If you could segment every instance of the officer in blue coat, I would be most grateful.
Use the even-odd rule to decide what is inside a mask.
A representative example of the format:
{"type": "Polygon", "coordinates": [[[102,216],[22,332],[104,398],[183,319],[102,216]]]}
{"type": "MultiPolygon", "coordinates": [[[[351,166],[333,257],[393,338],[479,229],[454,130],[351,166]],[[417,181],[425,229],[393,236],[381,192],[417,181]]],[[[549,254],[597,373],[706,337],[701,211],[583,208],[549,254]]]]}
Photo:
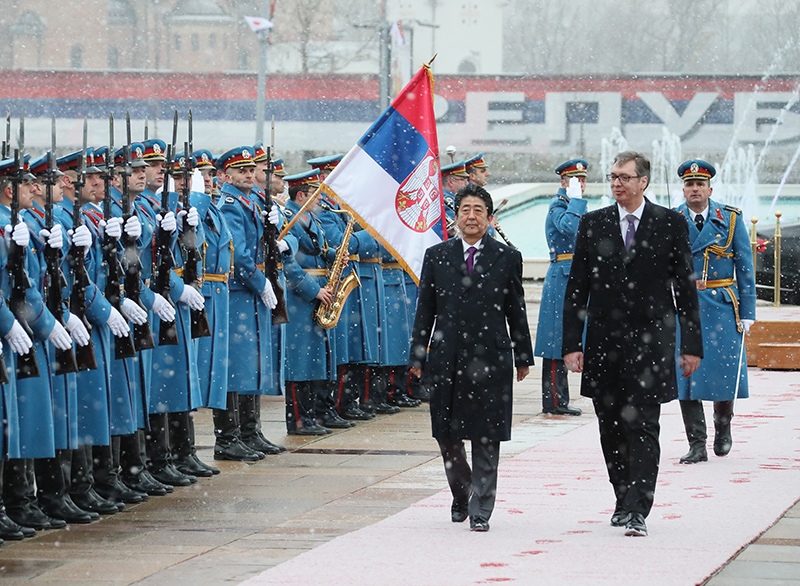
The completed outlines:
{"type": "Polygon", "coordinates": [[[316,396],[328,390],[328,381],[333,379],[335,366],[335,340],[330,331],[322,328],[312,316],[319,303],[331,304],[334,292],[327,288],[328,276],[327,266],[335,260],[336,250],[329,246],[323,229],[315,213],[320,182],[317,169],[286,177],[290,199],[287,203],[285,213],[290,221],[310,198],[315,199],[298,219],[290,231],[299,244],[294,258],[296,263],[284,263],[287,284],[286,298],[290,321],[286,326],[286,341],[285,390],[287,431],[291,435],[324,435],[332,430],[316,422],[316,396]]]}
{"type": "MultiPolygon", "coordinates": [[[[216,434],[215,459],[252,461],[281,451],[280,447],[257,435],[249,437],[249,445],[243,441],[239,417],[239,393],[257,396],[267,394],[273,387],[276,374],[273,370],[271,324],[271,312],[277,302],[272,286],[265,274],[262,239],[265,219],[256,196],[252,194],[256,164],[252,146],[232,148],[217,159],[217,168],[225,174],[220,195],[220,209],[233,236],[233,277],[230,282],[229,333],[228,408],[224,411],[215,410],[215,430],[216,434]]],[[[247,416],[252,420],[256,415],[251,410],[247,416]]]]}
{"type": "Polygon", "coordinates": [[[689,464],[707,460],[706,425],[702,401],[714,401],[713,419],[715,428],[714,451],[717,456],[726,456],[732,448],[731,422],[735,398],[748,398],[747,362],[744,350],[744,336],[755,321],[756,295],[752,249],[741,210],[713,201],[710,181],[717,173],[712,165],[699,159],[687,161],[679,167],[678,174],[684,181],[683,195],[686,201],[676,209],[688,219],[701,317],[704,356],[698,369],[688,378],[679,377],[679,399],[690,450],[679,461],[689,464]]]}
{"type": "Polygon", "coordinates": [[[562,164],[555,170],[561,180],[561,186],[556,196],[551,200],[545,225],[545,229],[551,262],[545,278],[539,314],[534,354],[543,358],[542,367],[542,408],[544,413],[563,415],[581,415],[581,410],[569,405],[569,392],[566,366],[562,358],[562,324],[564,296],[572,261],[572,257],[580,218],[586,212],[587,202],[583,199],[588,165],[583,159],[573,159],[562,164]]]}
{"type": "Polygon", "coordinates": [[[465,161],[459,161],[441,168],[444,201],[448,232],[448,237],[455,237],[455,210],[454,206],[455,194],[469,183],[469,175],[466,170],[465,161]]]}

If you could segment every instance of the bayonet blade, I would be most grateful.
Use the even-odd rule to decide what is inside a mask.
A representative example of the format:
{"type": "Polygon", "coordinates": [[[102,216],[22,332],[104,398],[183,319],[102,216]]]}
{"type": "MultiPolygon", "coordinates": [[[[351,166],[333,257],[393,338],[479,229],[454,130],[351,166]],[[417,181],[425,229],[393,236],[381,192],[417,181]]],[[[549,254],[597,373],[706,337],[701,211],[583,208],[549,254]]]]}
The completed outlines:
{"type": "MultiPolygon", "coordinates": [[[[177,143],[178,121],[178,114],[176,109],[174,113],[173,125],[173,129],[172,140],[171,144],[174,150],[177,143]]],[[[174,151],[173,154],[174,156],[174,151]]]]}
{"type": "Polygon", "coordinates": [[[270,144],[272,152],[274,153],[275,145],[275,119],[274,115],[272,115],[271,122],[271,140],[270,144]]]}
{"type": "Polygon", "coordinates": [[[114,123],[113,112],[109,114],[109,149],[111,156],[112,164],[114,159],[114,145],[113,147],[114,139],[114,123]]]}
{"type": "Polygon", "coordinates": [[[86,161],[88,146],[88,125],[87,120],[88,119],[84,118],[83,125],[83,137],[82,150],[81,167],[80,171],[81,175],[85,175],[86,169],[86,161]]]}
{"type": "Polygon", "coordinates": [[[144,124],[144,139],[146,142],[149,138],[149,121],[147,116],[146,116],[144,124]]]}
{"type": "Polygon", "coordinates": [[[51,121],[51,144],[52,160],[54,167],[55,165],[56,140],[56,121],[55,114],[52,114],[51,121]]]}
{"type": "Polygon", "coordinates": [[[131,122],[130,115],[129,111],[126,111],[126,132],[127,144],[130,145],[132,144],[131,133],[131,122]]]}
{"type": "Polygon", "coordinates": [[[18,142],[20,154],[20,156],[24,157],[24,145],[25,141],[24,124],[24,110],[22,110],[20,114],[19,127],[19,138],[18,142]]]}
{"type": "Polygon", "coordinates": [[[193,149],[193,123],[192,112],[191,107],[188,112],[188,149],[187,156],[191,156],[193,149]]]}

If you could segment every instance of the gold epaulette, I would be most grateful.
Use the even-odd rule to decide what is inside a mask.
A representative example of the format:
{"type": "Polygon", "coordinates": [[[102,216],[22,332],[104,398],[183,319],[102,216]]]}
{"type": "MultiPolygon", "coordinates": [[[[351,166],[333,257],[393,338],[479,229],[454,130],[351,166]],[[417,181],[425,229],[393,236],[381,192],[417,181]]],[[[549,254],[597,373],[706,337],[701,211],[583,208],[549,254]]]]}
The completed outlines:
{"type": "Polygon", "coordinates": [[[550,262],[558,262],[568,260],[572,260],[572,259],[574,255],[573,253],[566,253],[562,254],[557,254],[555,260],[550,262]]]}
{"type": "Polygon", "coordinates": [[[742,215],[742,210],[738,208],[729,205],[725,205],[724,208],[725,209],[734,213],[742,215]]]}

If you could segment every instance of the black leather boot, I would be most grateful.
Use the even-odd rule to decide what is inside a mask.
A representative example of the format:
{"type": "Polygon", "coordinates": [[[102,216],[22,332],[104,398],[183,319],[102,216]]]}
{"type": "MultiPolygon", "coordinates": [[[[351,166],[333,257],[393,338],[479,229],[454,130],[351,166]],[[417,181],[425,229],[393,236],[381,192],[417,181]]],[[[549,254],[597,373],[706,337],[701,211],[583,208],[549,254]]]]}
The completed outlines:
{"type": "Polygon", "coordinates": [[[146,470],[145,454],[142,445],[144,438],[143,434],[138,429],[137,432],[120,437],[120,480],[129,488],[137,492],[146,494],[150,496],[163,496],[172,491],[171,487],[166,486],[152,478],[146,470]]]}
{"type": "Polygon", "coordinates": [[[264,453],[253,450],[242,443],[238,420],[238,392],[228,392],[226,402],[226,409],[213,409],[213,416],[215,437],[214,460],[246,461],[256,461],[265,458],[264,453]]]}
{"type": "Polygon", "coordinates": [[[172,463],[169,441],[169,422],[167,413],[149,414],[150,430],[146,435],[147,468],[153,478],[163,484],[174,486],[188,486],[197,481],[196,476],[183,474],[176,469],[172,463]]]}
{"type": "Polygon", "coordinates": [[[93,520],[93,515],[78,508],[69,498],[62,465],[62,453],[68,450],[56,450],[56,456],[52,458],[42,458],[33,460],[37,489],[37,500],[40,508],[45,514],[54,519],[60,519],[68,523],[87,524],[93,520]]]}
{"type": "Polygon", "coordinates": [[[275,455],[282,451],[279,446],[273,444],[267,441],[261,433],[260,408],[260,395],[248,395],[238,394],[238,408],[240,427],[241,441],[247,446],[253,450],[268,455],[275,455]]]}
{"type": "Polygon", "coordinates": [[[194,449],[194,428],[192,424],[192,414],[189,410],[179,412],[169,413],[169,438],[172,463],[178,471],[188,476],[201,477],[211,477],[214,473],[205,467],[198,465],[197,461],[192,457],[194,449]]]}
{"type": "Polygon", "coordinates": [[[724,457],[731,451],[732,443],[731,422],[733,415],[733,401],[721,401],[714,403],[714,423],[715,429],[714,452],[717,456],[724,457]]]}
{"type": "Polygon", "coordinates": [[[707,436],[706,425],[702,401],[698,400],[680,400],[680,405],[686,433],[689,444],[689,452],[680,458],[679,462],[683,464],[691,464],[708,461],[708,457],[706,445],[707,436]]]}
{"type": "MultiPolygon", "coordinates": [[[[116,504],[135,504],[148,499],[147,494],[135,491],[122,483],[119,476],[119,451],[120,441],[119,436],[111,436],[111,446],[94,446],[92,451],[94,462],[93,473],[95,481],[93,487],[95,492],[103,498],[116,504]]],[[[76,502],[79,507],[82,505],[76,502]]]]}

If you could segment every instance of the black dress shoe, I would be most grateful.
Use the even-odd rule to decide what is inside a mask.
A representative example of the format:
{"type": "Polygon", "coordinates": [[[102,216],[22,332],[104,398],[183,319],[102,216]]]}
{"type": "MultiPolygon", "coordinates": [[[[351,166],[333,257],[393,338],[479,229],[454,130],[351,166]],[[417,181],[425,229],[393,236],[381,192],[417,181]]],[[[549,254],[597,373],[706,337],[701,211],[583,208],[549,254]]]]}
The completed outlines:
{"type": "Polygon", "coordinates": [[[397,407],[410,408],[418,407],[421,403],[421,401],[417,399],[413,399],[406,395],[401,395],[391,399],[389,403],[397,407]]]}
{"type": "Polygon", "coordinates": [[[557,407],[551,410],[549,409],[543,409],[543,413],[557,415],[562,415],[579,416],[583,413],[580,409],[567,405],[557,407]]]}
{"type": "Polygon", "coordinates": [[[260,452],[255,451],[243,444],[240,440],[236,439],[235,441],[225,442],[223,443],[218,441],[215,445],[214,452],[214,460],[242,461],[249,462],[257,461],[264,458],[264,454],[260,452]]]}
{"type": "Polygon", "coordinates": [[[680,458],[679,463],[684,464],[691,464],[708,461],[707,451],[705,443],[697,443],[690,446],[689,452],[680,458]]]}
{"type": "Polygon", "coordinates": [[[488,520],[481,517],[470,517],[470,527],[471,531],[481,532],[485,532],[489,531],[489,525],[488,520]]]}
{"type": "Polygon", "coordinates": [[[324,418],[320,418],[319,422],[322,426],[333,429],[348,429],[356,425],[342,418],[337,415],[331,415],[324,418]]]}
{"type": "Polygon", "coordinates": [[[196,463],[199,467],[204,468],[211,471],[212,475],[217,475],[221,473],[219,469],[204,462],[198,457],[196,453],[192,453],[191,456],[196,463]]]}
{"type": "MultiPolygon", "coordinates": [[[[83,510],[96,512],[101,515],[109,515],[117,513],[121,510],[117,504],[104,498],[99,495],[92,488],[88,492],[82,493],[77,493],[69,494],[74,504],[83,510]]],[[[120,503],[124,507],[124,504],[120,503]]]]}
{"type": "Polygon", "coordinates": [[[68,505],[76,510],[89,515],[92,521],[96,521],[100,518],[100,514],[93,511],[89,511],[82,509],[76,505],[69,494],[66,494],[64,498],[68,501],[68,505]]]}
{"type": "Polygon", "coordinates": [[[66,498],[49,503],[40,502],[40,507],[45,514],[53,519],[59,519],[71,524],[87,524],[92,522],[93,518],[89,513],[81,510],[70,501],[68,502],[66,498]]]}
{"type": "Polygon", "coordinates": [[[451,506],[451,521],[455,523],[460,523],[466,520],[468,516],[467,506],[459,504],[454,501],[451,506]]]}
{"type": "Polygon", "coordinates": [[[354,407],[341,413],[340,415],[343,419],[348,420],[357,420],[365,421],[374,418],[374,415],[361,410],[361,409],[354,407]]]}
{"type": "Polygon", "coordinates": [[[317,425],[312,425],[310,426],[304,426],[300,428],[295,429],[291,429],[287,431],[288,435],[311,436],[318,436],[327,435],[333,431],[328,428],[317,425]]]}
{"type": "Polygon", "coordinates": [[[716,456],[723,457],[729,454],[732,448],[732,444],[731,421],[732,415],[725,415],[715,412],[714,417],[715,435],[713,447],[716,456]]]}
{"type": "Polygon", "coordinates": [[[38,530],[62,528],[66,526],[66,522],[62,520],[50,518],[35,505],[31,504],[19,509],[8,509],[7,514],[10,519],[19,525],[38,530]]]}
{"type": "Polygon", "coordinates": [[[391,414],[398,413],[401,408],[390,405],[387,403],[379,403],[375,405],[375,412],[379,414],[391,414]]]}
{"type": "Polygon", "coordinates": [[[257,434],[260,439],[268,445],[278,449],[281,453],[287,451],[286,447],[282,445],[276,444],[272,442],[264,436],[261,430],[257,430],[257,434]]]}
{"type": "Polygon", "coordinates": [[[281,453],[281,451],[279,447],[273,444],[267,442],[261,438],[256,434],[242,438],[242,443],[252,450],[267,455],[275,455],[281,453]]]}
{"type": "Polygon", "coordinates": [[[131,489],[124,484],[117,476],[108,484],[95,484],[94,489],[98,495],[114,503],[135,504],[148,500],[148,495],[131,489]]]}
{"type": "Polygon", "coordinates": [[[632,513],[630,518],[625,527],[625,535],[628,536],[640,537],[648,535],[644,517],[641,513],[632,513]]]}
{"type": "Polygon", "coordinates": [[[212,471],[198,465],[196,461],[189,455],[179,459],[173,457],[173,466],[181,473],[188,476],[201,477],[209,477],[213,476],[212,471]]]}
{"type": "Polygon", "coordinates": [[[168,464],[154,465],[147,467],[152,477],[163,484],[174,486],[188,486],[196,482],[196,477],[192,475],[188,475],[180,472],[172,464],[168,464]]]}
{"type": "Polygon", "coordinates": [[[150,479],[141,473],[137,474],[138,475],[122,476],[121,477],[122,482],[129,488],[137,492],[144,493],[150,496],[165,496],[167,493],[165,486],[156,481],[150,482],[150,479]]]}
{"type": "Polygon", "coordinates": [[[171,485],[167,485],[160,482],[154,478],[146,468],[141,471],[140,474],[147,485],[152,485],[161,489],[165,490],[167,494],[173,493],[174,489],[171,485]]]}
{"type": "Polygon", "coordinates": [[[7,516],[5,510],[0,510],[0,538],[11,541],[35,536],[36,530],[30,527],[24,527],[20,525],[7,516]]]}
{"type": "Polygon", "coordinates": [[[632,514],[623,510],[616,510],[613,514],[610,522],[611,526],[616,527],[625,527],[630,519],[632,514]]]}

